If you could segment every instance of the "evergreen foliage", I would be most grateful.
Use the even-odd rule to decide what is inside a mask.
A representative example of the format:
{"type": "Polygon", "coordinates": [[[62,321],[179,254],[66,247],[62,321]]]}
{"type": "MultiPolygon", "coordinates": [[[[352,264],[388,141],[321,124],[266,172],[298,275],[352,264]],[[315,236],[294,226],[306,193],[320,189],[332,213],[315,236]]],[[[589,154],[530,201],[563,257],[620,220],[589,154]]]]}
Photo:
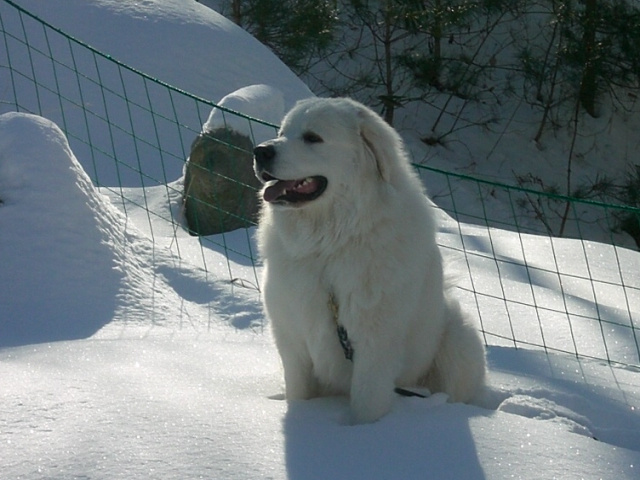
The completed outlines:
{"type": "Polygon", "coordinates": [[[305,71],[308,66],[309,59],[314,55],[320,54],[332,43],[336,19],[335,2],[328,0],[230,0],[225,3],[223,13],[230,17],[234,22],[248,31],[264,44],[268,46],[291,68],[299,74],[305,71]]]}
{"type": "MultiPolygon", "coordinates": [[[[575,185],[576,142],[589,117],[597,118],[610,110],[600,108],[605,104],[620,110],[629,109],[640,88],[640,7],[632,0],[321,0],[227,0],[225,13],[271,48],[320,96],[352,96],[376,109],[392,125],[399,109],[415,102],[426,102],[438,112],[431,124],[423,126],[422,140],[429,145],[446,145],[448,135],[471,126],[490,128],[495,123],[508,121],[500,113],[505,98],[528,104],[537,115],[534,141],[540,144],[550,134],[556,139],[559,130],[567,131],[566,160],[564,185],[544,185],[527,177],[516,177],[518,183],[556,192],[561,195],[617,201],[637,208],[640,171],[610,179],[604,176],[575,185]]],[[[640,247],[640,220],[635,216],[621,216],[613,229],[630,233],[640,247]]],[[[569,208],[557,205],[539,215],[556,215],[561,221],[556,233],[562,235],[569,208]]],[[[535,211],[540,207],[524,202],[535,211]]]]}

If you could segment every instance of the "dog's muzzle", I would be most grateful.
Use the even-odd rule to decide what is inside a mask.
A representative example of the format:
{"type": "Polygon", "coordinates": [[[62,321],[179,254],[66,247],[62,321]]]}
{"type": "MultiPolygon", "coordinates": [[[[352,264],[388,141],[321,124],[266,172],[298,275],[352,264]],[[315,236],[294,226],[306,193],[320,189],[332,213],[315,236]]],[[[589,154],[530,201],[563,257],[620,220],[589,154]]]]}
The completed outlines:
{"type": "Polygon", "coordinates": [[[322,195],[326,188],[328,183],[327,179],[322,176],[309,176],[298,179],[279,179],[272,175],[276,154],[276,150],[274,146],[268,142],[254,147],[254,170],[257,177],[265,186],[262,193],[264,201],[268,203],[282,205],[294,205],[299,206],[316,199],[322,195]]]}

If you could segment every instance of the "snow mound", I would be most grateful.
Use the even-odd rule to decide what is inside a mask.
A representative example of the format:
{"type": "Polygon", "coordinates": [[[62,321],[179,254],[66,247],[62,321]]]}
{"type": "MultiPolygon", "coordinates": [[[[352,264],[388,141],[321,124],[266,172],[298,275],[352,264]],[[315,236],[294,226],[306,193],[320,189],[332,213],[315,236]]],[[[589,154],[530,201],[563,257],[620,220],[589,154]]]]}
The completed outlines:
{"type": "Polygon", "coordinates": [[[115,301],[124,275],[116,269],[119,259],[113,244],[117,236],[116,226],[121,225],[125,220],[94,187],[71,151],[64,135],[54,124],[42,118],[23,114],[11,113],[0,116],[0,196],[3,202],[0,206],[0,250],[4,271],[12,274],[0,276],[0,303],[3,311],[0,323],[0,346],[83,337],[90,335],[112,319],[116,306],[115,301]]]}
{"type": "Polygon", "coordinates": [[[290,108],[295,101],[312,95],[310,90],[266,47],[242,29],[213,10],[194,1],[174,0],[151,1],[147,0],[49,0],[45,2],[38,0],[21,0],[20,5],[56,27],[122,62],[178,88],[206,99],[220,99],[228,93],[249,85],[264,83],[278,86],[284,93],[285,105],[290,108]]]}
{"type": "Polygon", "coordinates": [[[48,120],[28,114],[10,113],[0,117],[0,257],[5,275],[0,275],[0,347],[89,337],[108,325],[112,328],[100,332],[101,338],[119,333],[125,325],[135,334],[135,327],[149,328],[176,325],[186,320],[192,329],[211,328],[211,312],[196,307],[210,303],[220,308],[215,321],[228,319],[229,323],[253,325],[256,306],[230,308],[229,289],[224,282],[211,280],[202,268],[184,265],[180,258],[167,249],[157,246],[112,205],[109,199],[95,188],[70,149],[65,136],[57,126],[48,120]]]}
{"type": "MultiPolygon", "coordinates": [[[[278,89],[265,84],[248,86],[231,93],[220,100],[217,104],[229,109],[278,126],[284,115],[285,111],[283,93],[278,89]]],[[[248,119],[227,113],[214,107],[203,127],[203,132],[210,132],[218,128],[230,128],[251,138],[256,145],[274,137],[276,132],[274,128],[249,121],[248,119]]]]}

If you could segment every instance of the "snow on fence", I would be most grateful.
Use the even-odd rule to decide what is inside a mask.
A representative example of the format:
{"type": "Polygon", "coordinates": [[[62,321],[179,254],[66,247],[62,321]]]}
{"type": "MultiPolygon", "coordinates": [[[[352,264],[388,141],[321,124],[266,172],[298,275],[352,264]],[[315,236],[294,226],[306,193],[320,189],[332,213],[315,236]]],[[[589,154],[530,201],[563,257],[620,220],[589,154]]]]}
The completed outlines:
{"type": "MultiPolygon", "coordinates": [[[[640,367],[640,261],[633,241],[622,232],[624,222],[640,224],[640,209],[552,195],[416,165],[437,204],[456,221],[443,219],[439,240],[447,259],[464,264],[465,278],[457,279],[461,297],[468,309],[477,313],[487,344],[543,349],[635,367],[640,367]],[[593,325],[589,338],[573,336],[575,321],[593,325]]],[[[133,216],[154,241],[178,250],[184,225],[179,205],[182,194],[182,175],[190,147],[214,107],[224,115],[246,123],[249,131],[260,126],[276,126],[232,111],[161,82],[98,51],[29,13],[9,0],[0,0],[0,113],[19,111],[41,115],[55,121],[68,137],[72,149],[97,187],[110,197],[126,215],[133,216]],[[173,239],[166,240],[166,231],[173,232],[173,239]]],[[[202,266],[214,279],[258,287],[251,228],[232,232],[198,238],[205,258],[208,249],[223,253],[228,264],[223,268],[202,262],[202,266]],[[245,266],[238,275],[235,264],[245,266]]]]}

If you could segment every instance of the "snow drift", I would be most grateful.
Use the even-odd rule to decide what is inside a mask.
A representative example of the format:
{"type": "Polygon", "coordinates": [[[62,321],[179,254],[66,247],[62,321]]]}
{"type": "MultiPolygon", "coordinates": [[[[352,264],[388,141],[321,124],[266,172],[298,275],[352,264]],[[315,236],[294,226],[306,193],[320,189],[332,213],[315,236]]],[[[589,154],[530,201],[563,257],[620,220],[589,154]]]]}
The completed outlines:
{"type": "MultiPolygon", "coordinates": [[[[276,351],[262,315],[257,282],[261,267],[253,264],[251,229],[213,239],[196,239],[180,228],[179,191],[166,185],[97,190],[88,181],[59,129],[46,119],[13,113],[0,117],[0,446],[0,477],[15,479],[88,478],[97,479],[282,478],[438,478],[442,479],[557,478],[637,479],[640,466],[640,371],[568,355],[517,349],[508,340],[488,348],[490,388],[482,405],[447,404],[440,394],[425,400],[397,398],[393,411],[379,423],[353,428],[341,424],[347,400],[335,397],[289,403],[282,401],[282,376],[276,351]]],[[[622,297],[611,281],[623,268],[625,285],[638,285],[638,253],[620,250],[620,265],[613,264],[612,247],[594,243],[529,236],[457,223],[443,215],[439,240],[449,258],[472,250],[479,255],[451,259],[451,272],[463,288],[476,287],[485,300],[479,310],[473,293],[459,292],[466,305],[493,325],[506,329],[503,295],[518,307],[538,302],[547,341],[559,347],[572,338],[597,352],[606,337],[612,358],[631,358],[633,340],[607,323],[575,322],[570,337],[566,325],[550,314],[551,308],[571,308],[575,317],[601,302],[604,316],[620,313],[622,297]],[[586,283],[581,270],[592,268],[596,287],[586,283]]],[[[278,67],[268,74],[248,60],[257,50],[254,42],[226,42],[225,29],[214,29],[231,65],[210,76],[208,64],[189,71],[189,48],[200,46],[199,39],[181,44],[187,32],[212,33],[201,6],[175,0],[138,1],[19,1],[83,39],[155,74],[165,72],[185,81],[180,86],[218,99],[248,84],[267,83],[287,94],[292,73],[278,67]]],[[[513,317],[519,338],[538,340],[542,325],[517,308],[513,317]]],[[[629,323],[637,321],[637,295],[628,298],[629,323]]],[[[272,56],[264,52],[265,65],[272,65],[272,56]]]]}

